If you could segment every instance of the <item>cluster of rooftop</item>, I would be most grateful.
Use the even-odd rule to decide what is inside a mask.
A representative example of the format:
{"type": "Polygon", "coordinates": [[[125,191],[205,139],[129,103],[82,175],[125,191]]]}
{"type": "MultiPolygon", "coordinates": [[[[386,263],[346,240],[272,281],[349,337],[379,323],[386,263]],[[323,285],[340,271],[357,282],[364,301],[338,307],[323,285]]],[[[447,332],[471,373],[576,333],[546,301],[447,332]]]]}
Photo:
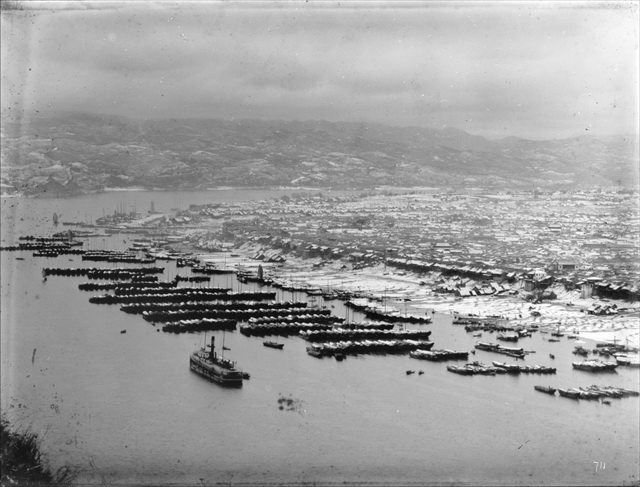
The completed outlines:
{"type": "Polygon", "coordinates": [[[613,291],[637,292],[640,278],[638,193],[627,191],[505,192],[497,193],[424,190],[401,194],[357,194],[335,197],[306,194],[260,201],[199,206],[193,205],[181,214],[200,230],[192,234],[202,242],[211,241],[240,243],[251,241],[272,249],[325,259],[349,259],[355,267],[384,262],[390,265],[430,268],[472,276],[524,276],[542,282],[549,278],[577,284],[589,283],[613,291]]]}

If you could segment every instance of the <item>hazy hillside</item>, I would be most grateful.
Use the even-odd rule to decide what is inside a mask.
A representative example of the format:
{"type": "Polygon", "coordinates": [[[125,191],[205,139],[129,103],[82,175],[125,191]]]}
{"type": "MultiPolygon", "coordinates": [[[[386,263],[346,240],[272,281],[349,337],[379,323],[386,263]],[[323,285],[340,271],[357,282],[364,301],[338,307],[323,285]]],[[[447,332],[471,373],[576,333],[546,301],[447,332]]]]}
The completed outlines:
{"type": "Polygon", "coordinates": [[[378,124],[336,123],[321,121],[258,121],[182,120],[138,121],[121,118],[74,113],[54,118],[35,117],[18,125],[2,124],[2,192],[38,193],[45,190],[69,194],[102,190],[106,187],[132,187],[192,190],[218,186],[294,186],[348,188],[368,188],[381,185],[485,187],[499,189],[552,188],[569,189],[602,186],[635,186],[638,182],[638,136],[597,137],[588,135],[553,141],[536,141],[514,138],[492,141],[454,129],[437,130],[412,127],[395,127],[378,124]]]}

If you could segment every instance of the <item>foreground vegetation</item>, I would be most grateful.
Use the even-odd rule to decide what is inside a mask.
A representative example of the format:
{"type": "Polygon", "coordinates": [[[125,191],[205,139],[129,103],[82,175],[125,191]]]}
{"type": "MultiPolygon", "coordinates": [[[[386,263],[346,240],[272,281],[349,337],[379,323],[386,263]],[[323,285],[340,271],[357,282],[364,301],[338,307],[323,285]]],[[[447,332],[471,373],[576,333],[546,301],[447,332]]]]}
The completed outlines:
{"type": "Polygon", "coordinates": [[[15,485],[48,485],[70,483],[70,471],[64,467],[55,472],[51,472],[45,464],[40,448],[37,434],[28,431],[20,433],[12,430],[7,419],[3,416],[0,420],[0,485],[4,486],[15,485]]]}

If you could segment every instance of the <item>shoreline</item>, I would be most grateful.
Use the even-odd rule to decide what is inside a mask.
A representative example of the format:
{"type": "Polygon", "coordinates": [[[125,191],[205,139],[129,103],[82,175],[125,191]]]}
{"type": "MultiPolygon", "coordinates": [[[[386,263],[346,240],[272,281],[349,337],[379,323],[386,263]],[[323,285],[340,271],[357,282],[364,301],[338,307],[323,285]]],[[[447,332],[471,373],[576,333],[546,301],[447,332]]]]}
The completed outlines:
{"type": "MultiPolygon", "coordinates": [[[[379,191],[386,191],[387,189],[382,187],[368,188],[342,188],[320,187],[277,186],[260,187],[232,186],[220,186],[218,187],[210,187],[199,189],[182,189],[178,190],[172,189],[151,188],[139,187],[106,187],[102,190],[90,191],[86,191],[76,194],[53,194],[55,193],[43,194],[39,193],[30,195],[21,193],[8,193],[0,194],[1,198],[50,199],[56,199],[61,198],[70,199],[78,197],[103,194],[105,193],[130,192],[151,192],[160,193],[183,192],[189,193],[196,192],[237,191],[283,191],[324,192],[356,192],[379,191]]],[[[424,188],[393,188],[399,191],[419,191],[424,188]]]]}
{"type": "MultiPolygon", "coordinates": [[[[310,287],[338,289],[355,292],[362,292],[382,300],[389,310],[395,309],[400,312],[422,315],[431,311],[443,314],[474,314],[484,317],[499,315],[519,325],[537,324],[543,331],[560,331],[598,342],[616,343],[626,343],[635,348],[640,348],[640,303],[598,298],[594,297],[582,299],[579,291],[567,291],[561,286],[552,287],[558,298],[534,304],[516,295],[502,295],[478,296],[462,298],[449,294],[436,293],[428,285],[420,285],[428,276],[400,270],[380,264],[359,269],[350,269],[350,263],[339,260],[320,265],[323,261],[318,258],[304,259],[285,253],[286,262],[265,268],[265,274],[296,282],[304,283],[310,287]],[[623,313],[608,315],[587,314],[586,309],[596,305],[615,305],[620,309],[629,310],[623,313]],[[534,316],[531,312],[537,312],[540,316],[534,316]]],[[[263,262],[251,259],[262,247],[246,243],[233,249],[230,253],[238,254],[242,260],[251,260],[257,266],[263,262]]],[[[228,252],[210,255],[198,249],[191,249],[198,256],[207,255],[209,261],[233,265],[233,259],[229,259],[228,252]]]]}

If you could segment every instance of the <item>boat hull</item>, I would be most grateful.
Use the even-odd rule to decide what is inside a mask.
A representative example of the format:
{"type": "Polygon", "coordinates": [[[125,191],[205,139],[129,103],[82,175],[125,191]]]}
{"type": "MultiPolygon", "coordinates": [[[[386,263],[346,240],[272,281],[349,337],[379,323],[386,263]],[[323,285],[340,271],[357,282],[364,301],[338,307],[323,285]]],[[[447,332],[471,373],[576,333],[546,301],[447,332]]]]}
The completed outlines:
{"type": "Polygon", "coordinates": [[[610,362],[588,361],[583,362],[571,362],[574,369],[593,372],[608,372],[613,371],[617,368],[618,364],[616,363],[610,362]]]}
{"type": "Polygon", "coordinates": [[[557,389],[549,386],[541,386],[535,385],[534,388],[535,390],[546,393],[551,395],[555,395],[556,390],[557,389]]]}
{"type": "Polygon", "coordinates": [[[558,388],[557,390],[559,395],[563,397],[565,397],[573,399],[579,399],[579,395],[580,395],[578,391],[575,391],[563,389],[558,388]]]}

